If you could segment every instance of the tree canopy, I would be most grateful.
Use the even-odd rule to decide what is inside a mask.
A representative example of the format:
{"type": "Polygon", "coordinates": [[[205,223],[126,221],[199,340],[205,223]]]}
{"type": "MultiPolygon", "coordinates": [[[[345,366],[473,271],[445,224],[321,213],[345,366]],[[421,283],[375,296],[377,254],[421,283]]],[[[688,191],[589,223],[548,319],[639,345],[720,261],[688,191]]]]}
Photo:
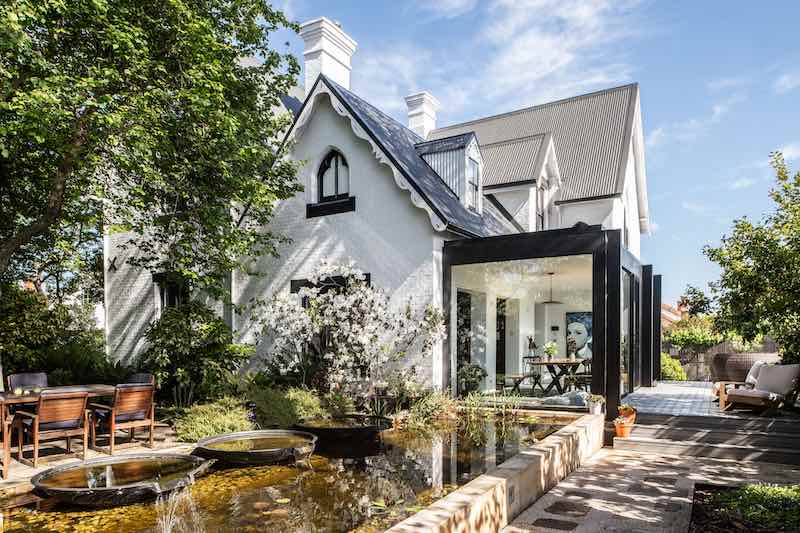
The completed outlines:
{"type": "Polygon", "coordinates": [[[722,271],[720,279],[713,287],[719,307],[717,319],[719,330],[733,330],[749,342],[761,334],[772,336],[781,348],[783,362],[800,362],[800,267],[800,172],[791,174],[781,154],[776,152],[771,159],[776,173],[777,185],[770,193],[776,209],[757,223],[743,217],[735,221],[731,235],[724,236],[719,247],[706,247],[704,252],[711,260],[720,265],[722,271]]]}
{"type": "Polygon", "coordinates": [[[294,85],[299,66],[289,53],[277,51],[270,40],[280,28],[297,28],[264,0],[80,0],[11,0],[0,6],[0,213],[0,276],[6,280],[28,276],[54,265],[83,269],[100,253],[102,230],[125,232],[126,245],[137,249],[128,261],[152,271],[176,272],[216,295],[222,295],[224,274],[242,266],[243,257],[274,252],[279,237],[264,231],[276,200],[292,196],[298,189],[295,164],[282,157],[282,134],[292,119],[276,112],[281,98],[294,85]]]}

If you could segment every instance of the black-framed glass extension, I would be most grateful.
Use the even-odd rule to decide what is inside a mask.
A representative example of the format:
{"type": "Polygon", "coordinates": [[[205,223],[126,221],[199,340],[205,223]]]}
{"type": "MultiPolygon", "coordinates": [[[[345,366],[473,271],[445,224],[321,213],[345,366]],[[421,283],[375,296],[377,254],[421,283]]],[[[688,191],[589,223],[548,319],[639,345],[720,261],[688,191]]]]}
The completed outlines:
{"type": "Polygon", "coordinates": [[[581,390],[606,396],[608,418],[615,414],[622,397],[643,384],[650,386],[658,359],[653,359],[655,302],[653,298],[651,267],[643,265],[622,246],[620,230],[604,230],[597,226],[578,225],[573,228],[446,242],[443,252],[443,300],[448,336],[445,342],[442,386],[454,390],[464,387],[464,381],[458,370],[468,365],[479,365],[487,374],[477,388],[486,391],[505,389],[538,399],[558,396],[562,399],[541,401],[554,406],[570,398],[572,391],[581,390]]]}

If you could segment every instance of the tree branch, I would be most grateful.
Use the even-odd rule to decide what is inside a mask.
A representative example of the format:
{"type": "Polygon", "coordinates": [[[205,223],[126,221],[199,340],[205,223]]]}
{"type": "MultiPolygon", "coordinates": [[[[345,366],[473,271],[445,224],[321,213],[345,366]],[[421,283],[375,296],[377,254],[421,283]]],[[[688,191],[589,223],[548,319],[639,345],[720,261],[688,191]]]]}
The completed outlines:
{"type": "Polygon", "coordinates": [[[22,228],[10,238],[0,245],[0,275],[6,272],[12,256],[22,247],[28,244],[36,237],[46,232],[60,218],[64,203],[67,179],[73,172],[78,158],[87,141],[88,133],[88,120],[91,110],[79,117],[66,151],[56,171],[50,179],[50,187],[46,209],[38,218],[22,228]]]}

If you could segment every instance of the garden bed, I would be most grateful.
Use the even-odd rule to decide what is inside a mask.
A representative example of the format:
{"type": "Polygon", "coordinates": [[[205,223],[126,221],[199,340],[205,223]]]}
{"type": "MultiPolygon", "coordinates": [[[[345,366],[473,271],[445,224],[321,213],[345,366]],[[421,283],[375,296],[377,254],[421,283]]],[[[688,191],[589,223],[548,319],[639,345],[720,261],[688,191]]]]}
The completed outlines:
{"type": "Polygon", "coordinates": [[[732,531],[745,531],[757,533],[773,533],[794,532],[800,530],[800,485],[786,486],[748,485],[737,487],[702,484],[696,484],[694,492],[694,500],[689,533],[726,533],[732,531]]]}

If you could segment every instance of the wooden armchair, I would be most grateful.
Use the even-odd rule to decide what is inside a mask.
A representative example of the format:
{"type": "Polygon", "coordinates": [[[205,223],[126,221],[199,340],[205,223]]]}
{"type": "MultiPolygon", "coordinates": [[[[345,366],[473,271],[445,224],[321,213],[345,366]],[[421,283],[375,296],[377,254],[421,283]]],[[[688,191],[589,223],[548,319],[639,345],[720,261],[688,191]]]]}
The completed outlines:
{"type": "Polygon", "coordinates": [[[17,410],[14,416],[13,425],[18,431],[18,461],[38,468],[40,441],[58,439],[66,439],[66,449],[71,453],[71,437],[76,436],[82,436],[83,442],[83,451],[82,458],[85,460],[88,441],[88,414],[86,407],[88,394],[84,392],[54,392],[43,391],[39,398],[36,414],[23,410],[17,410]],[[24,436],[26,432],[30,434],[33,445],[33,461],[29,462],[23,458],[24,436]]]}
{"type": "Polygon", "coordinates": [[[91,444],[93,449],[104,451],[113,455],[115,447],[115,434],[117,430],[130,430],[130,441],[134,440],[136,428],[145,427],[149,428],[149,447],[153,448],[154,436],[154,395],[155,391],[153,385],[148,384],[131,383],[116,385],[113,405],[109,406],[95,403],[90,404],[92,416],[91,425],[91,444]],[[109,445],[106,450],[96,446],[96,439],[97,431],[103,427],[107,428],[109,436],[109,445]]]}
{"type": "Polygon", "coordinates": [[[12,417],[8,412],[7,407],[4,402],[0,402],[0,423],[2,431],[2,479],[8,479],[10,464],[11,424],[12,417]]]}

